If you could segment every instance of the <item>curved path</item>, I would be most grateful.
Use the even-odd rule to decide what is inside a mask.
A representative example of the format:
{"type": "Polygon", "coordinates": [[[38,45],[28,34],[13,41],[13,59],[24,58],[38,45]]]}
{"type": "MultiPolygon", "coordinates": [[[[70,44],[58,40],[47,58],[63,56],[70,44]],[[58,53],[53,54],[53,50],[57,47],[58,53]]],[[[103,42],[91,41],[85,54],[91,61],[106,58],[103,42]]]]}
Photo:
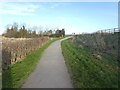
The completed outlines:
{"type": "Polygon", "coordinates": [[[22,88],[72,88],[72,83],[70,79],[69,72],[68,74],[67,68],[65,64],[64,58],[62,54],[61,48],[61,44],[60,46],[62,40],[59,40],[55,42],[50,45],[45,51],[42,57],[33,73],[31,74],[23,85],[22,88]]]}

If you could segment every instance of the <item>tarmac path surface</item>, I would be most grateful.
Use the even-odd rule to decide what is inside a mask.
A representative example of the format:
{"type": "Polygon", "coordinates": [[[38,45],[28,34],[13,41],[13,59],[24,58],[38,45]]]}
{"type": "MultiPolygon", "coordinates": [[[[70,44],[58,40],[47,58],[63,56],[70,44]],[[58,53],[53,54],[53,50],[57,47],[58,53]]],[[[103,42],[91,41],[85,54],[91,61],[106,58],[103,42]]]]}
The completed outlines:
{"type": "Polygon", "coordinates": [[[49,46],[44,52],[43,55],[36,68],[31,74],[23,85],[22,88],[73,88],[72,84],[67,68],[65,64],[64,58],[62,54],[61,45],[61,41],[65,39],[60,40],[56,41],[49,46]]]}

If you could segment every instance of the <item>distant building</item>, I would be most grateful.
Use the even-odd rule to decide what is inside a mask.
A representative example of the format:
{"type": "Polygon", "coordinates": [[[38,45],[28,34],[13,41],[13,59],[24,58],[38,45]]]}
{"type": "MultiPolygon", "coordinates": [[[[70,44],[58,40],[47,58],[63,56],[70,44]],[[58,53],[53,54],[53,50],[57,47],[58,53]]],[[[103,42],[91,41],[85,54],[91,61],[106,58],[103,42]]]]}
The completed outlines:
{"type": "Polygon", "coordinates": [[[57,37],[64,37],[65,35],[65,30],[63,29],[61,30],[56,30],[55,34],[56,34],[57,37]]]}

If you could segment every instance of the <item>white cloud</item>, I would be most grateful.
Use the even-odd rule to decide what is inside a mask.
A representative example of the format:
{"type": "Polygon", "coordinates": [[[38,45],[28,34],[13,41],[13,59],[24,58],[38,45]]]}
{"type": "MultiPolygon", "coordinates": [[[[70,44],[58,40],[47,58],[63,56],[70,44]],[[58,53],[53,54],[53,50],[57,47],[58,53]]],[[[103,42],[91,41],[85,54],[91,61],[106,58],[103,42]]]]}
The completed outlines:
{"type": "Polygon", "coordinates": [[[0,6],[1,6],[0,10],[0,14],[5,15],[3,14],[7,14],[8,16],[8,14],[12,15],[25,16],[31,16],[35,15],[35,13],[38,9],[42,9],[42,6],[39,5],[38,7],[38,5],[30,4],[14,3],[1,3],[0,6]]]}

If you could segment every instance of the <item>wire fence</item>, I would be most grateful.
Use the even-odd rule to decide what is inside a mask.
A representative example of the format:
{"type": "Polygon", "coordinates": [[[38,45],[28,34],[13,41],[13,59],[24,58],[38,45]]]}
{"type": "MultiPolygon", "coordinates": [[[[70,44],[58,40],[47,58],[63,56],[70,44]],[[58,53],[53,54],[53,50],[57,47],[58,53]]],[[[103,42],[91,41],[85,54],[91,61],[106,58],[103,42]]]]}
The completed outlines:
{"type": "Polygon", "coordinates": [[[113,28],[111,29],[99,30],[96,32],[101,33],[113,33],[111,34],[116,33],[120,32],[120,30],[117,28],[113,28]]]}

